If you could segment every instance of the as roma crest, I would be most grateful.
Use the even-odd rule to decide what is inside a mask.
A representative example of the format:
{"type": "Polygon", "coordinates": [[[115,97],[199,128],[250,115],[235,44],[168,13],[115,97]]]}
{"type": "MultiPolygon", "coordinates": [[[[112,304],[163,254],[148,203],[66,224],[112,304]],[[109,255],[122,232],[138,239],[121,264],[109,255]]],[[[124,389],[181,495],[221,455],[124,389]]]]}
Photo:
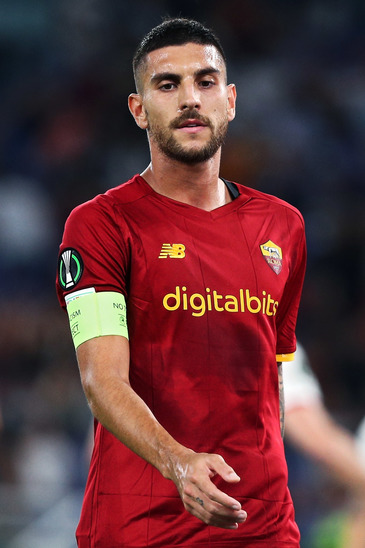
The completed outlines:
{"type": "Polygon", "coordinates": [[[260,248],[264,258],[270,267],[277,275],[281,272],[282,266],[282,251],[280,247],[270,240],[260,246],[260,248]]]}

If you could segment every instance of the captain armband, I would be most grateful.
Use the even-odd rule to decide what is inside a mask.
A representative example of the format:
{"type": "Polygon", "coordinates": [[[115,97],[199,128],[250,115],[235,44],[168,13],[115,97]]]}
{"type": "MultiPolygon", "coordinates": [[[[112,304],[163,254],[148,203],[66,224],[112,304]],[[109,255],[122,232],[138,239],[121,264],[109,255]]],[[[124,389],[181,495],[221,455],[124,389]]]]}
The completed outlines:
{"type": "Polygon", "coordinates": [[[126,314],[126,304],[124,296],[120,293],[114,292],[95,292],[95,288],[89,288],[68,294],[65,298],[70,324],[72,338],[74,343],[75,349],[84,342],[93,338],[109,335],[120,335],[128,338],[128,334],[126,314]]]}

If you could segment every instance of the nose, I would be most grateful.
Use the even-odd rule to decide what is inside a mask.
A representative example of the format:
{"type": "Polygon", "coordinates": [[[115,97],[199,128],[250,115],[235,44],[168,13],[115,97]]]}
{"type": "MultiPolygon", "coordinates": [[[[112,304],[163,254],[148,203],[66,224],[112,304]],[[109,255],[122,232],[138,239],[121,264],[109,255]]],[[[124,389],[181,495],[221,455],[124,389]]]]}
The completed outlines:
{"type": "Polygon", "coordinates": [[[193,83],[188,83],[180,86],[179,105],[179,110],[181,111],[195,109],[199,110],[201,106],[201,103],[199,91],[193,83]]]}

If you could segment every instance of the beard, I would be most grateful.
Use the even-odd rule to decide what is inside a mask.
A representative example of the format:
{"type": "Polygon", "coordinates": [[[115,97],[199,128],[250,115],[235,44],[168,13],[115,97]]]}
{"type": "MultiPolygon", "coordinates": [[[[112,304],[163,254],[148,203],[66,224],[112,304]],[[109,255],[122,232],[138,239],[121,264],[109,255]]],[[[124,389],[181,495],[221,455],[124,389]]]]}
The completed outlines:
{"type": "Polygon", "coordinates": [[[212,158],[224,143],[228,128],[228,119],[221,120],[216,129],[215,129],[209,119],[201,115],[194,109],[189,111],[185,111],[181,116],[176,118],[169,124],[168,128],[163,128],[155,124],[148,123],[149,138],[154,140],[161,152],[171,159],[190,165],[206,161],[212,158]],[[179,128],[182,123],[190,119],[199,120],[211,129],[211,136],[208,142],[199,148],[186,148],[178,142],[173,134],[172,130],[179,128]]]}

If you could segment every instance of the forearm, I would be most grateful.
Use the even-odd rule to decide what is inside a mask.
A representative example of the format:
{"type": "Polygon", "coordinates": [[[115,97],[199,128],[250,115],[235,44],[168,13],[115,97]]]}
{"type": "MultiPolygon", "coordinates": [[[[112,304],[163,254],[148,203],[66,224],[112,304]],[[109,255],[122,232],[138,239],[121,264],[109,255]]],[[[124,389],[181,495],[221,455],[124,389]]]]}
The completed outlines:
{"type": "Polygon", "coordinates": [[[125,445],[145,460],[157,468],[164,477],[172,480],[172,470],[176,467],[179,457],[190,450],[177,443],[172,437],[158,422],[150,410],[129,385],[119,379],[115,379],[110,383],[105,383],[102,390],[94,390],[90,387],[86,394],[93,415],[98,419],[100,423],[125,445]]]}
{"type": "MultiPolygon", "coordinates": [[[[164,477],[172,480],[172,471],[177,464],[179,457],[191,450],[178,443],[159,423],[143,400],[138,396],[130,386],[129,381],[113,370],[109,363],[101,363],[89,370],[87,374],[81,375],[83,387],[88,403],[93,414],[101,424],[130,449],[159,470],[164,477]]],[[[85,353],[89,350],[83,345],[78,350],[78,356],[79,362],[87,363],[88,357],[85,353]]]]}
{"type": "Polygon", "coordinates": [[[89,340],[79,346],[77,352],[82,383],[90,407],[95,417],[118,439],[135,453],[157,468],[165,478],[170,479],[174,482],[186,509],[207,524],[229,529],[236,529],[247,517],[239,502],[218,489],[210,479],[218,474],[227,482],[234,483],[240,480],[234,470],[218,454],[198,453],[178,443],[162,426],[145,403],[129,385],[129,345],[126,338],[118,336],[106,336],[89,340]]]}
{"type": "Polygon", "coordinates": [[[286,438],[313,458],[325,465],[328,470],[340,481],[349,488],[365,497],[365,467],[360,461],[352,435],[339,425],[335,423],[321,404],[319,403],[310,407],[294,409],[286,415],[286,438]]]}
{"type": "Polygon", "coordinates": [[[329,431],[327,441],[328,451],[318,451],[319,460],[324,463],[331,472],[342,482],[355,492],[357,492],[361,497],[365,497],[365,467],[360,461],[353,437],[344,429],[332,422],[329,426],[329,431]]]}

